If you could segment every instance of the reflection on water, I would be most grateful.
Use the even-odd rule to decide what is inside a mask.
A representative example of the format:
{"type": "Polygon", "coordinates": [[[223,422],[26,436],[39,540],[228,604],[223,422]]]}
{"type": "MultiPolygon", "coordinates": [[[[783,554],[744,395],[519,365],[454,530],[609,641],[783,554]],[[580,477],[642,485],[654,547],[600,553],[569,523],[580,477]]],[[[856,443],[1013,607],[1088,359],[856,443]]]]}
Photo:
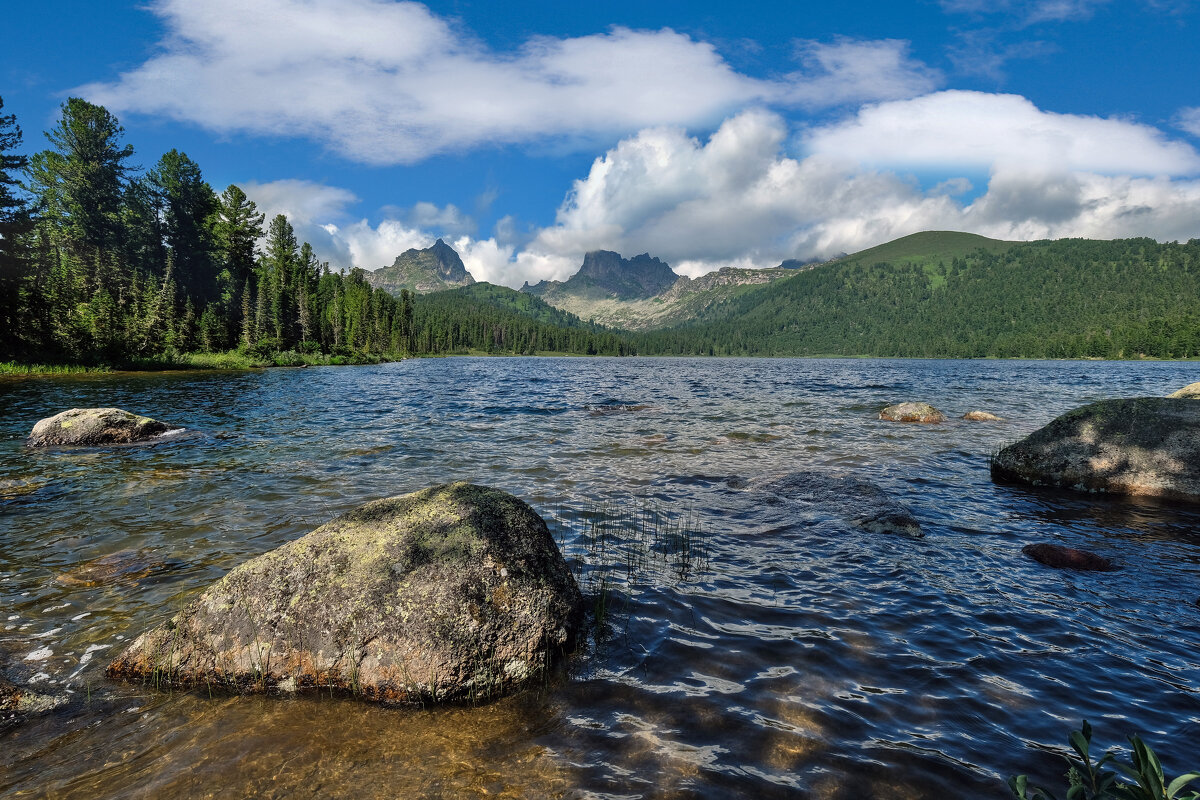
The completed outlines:
{"type": "Polygon", "coordinates": [[[364,367],[237,373],[120,374],[0,381],[0,671],[47,693],[69,692],[68,706],[0,733],[0,794],[69,797],[471,797],[951,797],[1003,795],[1001,777],[1020,770],[1054,781],[1063,769],[1050,752],[1084,716],[1104,746],[1140,730],[1175,772],[1194,766],[1200,731],[1200,510],[1177,504],[1118,500],[992,485],[986,455],[1070,408],[1101,397],[1163,395],[1198,378],[1190,364],[686,359],[443,359],[364,367]],[[457,478],[495,485],[524,497],[549,518],[592,600],[606,591],[605,619],[583,650],[544,688],[483,707],[403,712],[323,696],[281,700],[157,693],[104,681],[102,668],[116,649],[238,563],[291,539],[362,502],[457,478]],[[836,516],[761,501],[755,479],[799,469],[830,469],[874,480],[906,504],[923,524],[925,539],[882,536],[850,528],[836,516]],[[117,406],[189,427],[191,439],[149,449],[25,451],[21,441],[36,420],[70,407],[117,406]],[[1110,574],[1054,572],[1019,556],[1021,545],[1047,540],[1097,551],[1125,567],[1110,574]],[[977,407],[1000,414],[1005,422],[911,426],[875,420],[879,408],[903,400],[927,400],[954,417],[977,407]],[[634,537],[596,523],[597,509],[626,523],[653,508],[667,522],[634,537]]]}

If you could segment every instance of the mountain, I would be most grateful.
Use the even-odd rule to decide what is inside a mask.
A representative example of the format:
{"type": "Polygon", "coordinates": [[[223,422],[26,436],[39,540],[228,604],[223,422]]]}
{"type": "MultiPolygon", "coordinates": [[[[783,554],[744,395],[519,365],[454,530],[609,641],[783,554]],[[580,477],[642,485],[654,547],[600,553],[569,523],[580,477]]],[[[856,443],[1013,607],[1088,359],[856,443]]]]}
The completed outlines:
{"type": "Polygon", "coordinates": [[[747,290],[792,273],[784,269],[738,269],[727,267],[694,279],[675,274],[665,262],[646,253],[627,260],[613,251],[594,251],[586,254],[580,270],[565,281],[542,281],[531,287],[527,282],[520,291],[538,296],[551,306],[609,327],[631,330],[645,330],[679,324],[692,319],[705,310],[747,290]]]}
{"type": "Polygon", "coordinates": [[[475,280],[468,271],[456,251],[439,238],[431,247],[422,250],[410,249],[397,256],[393,264],[367,273],[367,280],[374,288],[381,288],[392,294],[399,294],[401,289],[425,293],[474,284],[475,280]]]}
{"type": "Polygon", "coordinates": [[[1005,242],[954,232],[929,232],[911,236],[803,271],[745,293],[702,313],[700,319],[666,330],[648,332],[635,339],[639,352],[750,355],[845,355],[976,358],[984,357],[1079,358],[1192,358],[1200,356],[1200,314],[1194,299],[1200,295],[1200,238],[1184,243],[1160,243],[1150,239],[1005,242]]]}

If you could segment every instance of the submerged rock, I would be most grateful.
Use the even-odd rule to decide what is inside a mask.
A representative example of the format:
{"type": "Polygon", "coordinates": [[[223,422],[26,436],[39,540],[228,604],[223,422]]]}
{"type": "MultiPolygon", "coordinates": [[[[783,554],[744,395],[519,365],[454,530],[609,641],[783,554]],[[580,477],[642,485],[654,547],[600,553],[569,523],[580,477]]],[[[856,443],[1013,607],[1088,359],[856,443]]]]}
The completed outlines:
{"type": "Polygon", "coordinates": [[[28,440],[28,445],[33,447],[50,446],[96,446],[137,443],[154,440],[169,432],[182,430],[182,428],[115,408],[71,409],[37,422],[28,440]]]}
{"type": "Polygon", "coordinates": [[[968,412],[960,418],[968,421],[1003,421],[1003,418],[989,412],[978,410],[974,410],[968,412]]]}
{"type": "Polygon", "coordinates": [[[48,696],[14,684],[0,676],[0,722],[18,716],[25,716],[40,713],[51,710],[65,703],[67,698],[60,696],[48,696]]]}
{"type": "Polygon", "coordinates": [[[498,490],[460,482],[368,503],[291,542],[236,567],[164,625],[141,635],[107,667],[110,678],[145,680],[168,686],[223,685],[241,691],[341,688],[366,699],[399,703],[474,701],[499,696],[542,678],[553,659],[571,647],[581,620],[582,599],[578,587],[542,519],[524,501],[498,490]]]}
{"type": "Polygon", "coordinates": [[[880,487],[868,481],[853,476],[815,471],[792,472],[756,486],[758,490],[772,493],[787,500],[815,507],[819,511],[839,516],[852,525],[876,533],[897,533],[918,537],[923,536],[919,522],[905,506],[892,498],[880,487]]]}
{"type": "Polygon", "coordinates": [[[938,410],[925,402],[906,402],[885,407],[879,414],[879,419],[887,421],[926,423],[940,423],[945,421],[945,416],[938,410]]]}
{"type": "Polygon", "coordinates": [[[135,583],[142,578],[164,568],[165,564],[151,554],[136,550],[126,549],[93,559],[57,576],[56,580],[62,584],[88,587],[118,583],[135,583]]]}
{"type": "Polygon", "coordinates": [[[1186,399],[1200,399],[1200,382],[1196,382],[1188,385],[1168,395],[1169,398],[1186,399]]]}
{"type": "Polygon", "coordinates": [[[1200,501],[1200,404],[1186,399],[1136,398],[1101,401],[1070,411],[1020,441],[1003,448],[990,464],[993,479],[1090,491],[1200,501]]]}
{"type": "Polygon", "coordinates": [[[1117,569],[1109,559],[1092,552],[1048,543],[1038,543],[1022,547],[1022,553],[1034,560],[1048,566],[1061,569],[1072,569],[1084,571],[1111,571],[1117,569]]]}

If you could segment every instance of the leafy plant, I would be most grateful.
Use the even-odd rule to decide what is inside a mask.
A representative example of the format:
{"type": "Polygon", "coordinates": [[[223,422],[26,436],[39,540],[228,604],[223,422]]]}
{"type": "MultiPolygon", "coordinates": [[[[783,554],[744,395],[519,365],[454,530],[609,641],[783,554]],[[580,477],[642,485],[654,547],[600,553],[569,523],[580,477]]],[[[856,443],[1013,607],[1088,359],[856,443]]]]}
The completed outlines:
{"type": "MultiPolygon", "coordinates": [[[[1137,735],[1130,735],[1132,763],[1127,764],[1120,762],[1115,750],[1110,750],[1093,763],[1090,753],[1092,729],[1085,719],[1080,730],[1070,732],[1070,743],[1076,756],[1065,756],[1068,763],[1066,800],[1200,800],[1200,791],[1183,792],[1192,782],[1200,782],[1200,772],[1187,773],[1167,782],[1160,761],[1149,746],[1137,735]],[[1106,769],[1110,765],[1116,769],[1106,769]]],[[[1014,797],[1020,800],[1056,800],[1056,796],[1044,788],[1030,787],[1027,775],[1012,776],[1008,783],[1014,797]]]]}

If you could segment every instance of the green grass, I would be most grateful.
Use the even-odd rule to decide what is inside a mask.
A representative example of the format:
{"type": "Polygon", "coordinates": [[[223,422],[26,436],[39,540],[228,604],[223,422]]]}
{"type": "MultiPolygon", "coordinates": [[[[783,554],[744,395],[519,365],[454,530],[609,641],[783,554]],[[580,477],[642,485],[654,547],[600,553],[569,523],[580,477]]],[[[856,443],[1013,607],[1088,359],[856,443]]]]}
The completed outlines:
{"type": "Polygon", "coordinates": [[[102,373],[111,372],[111,368],[104,366],[89,366],[66,364],[25,364],[12,361],[8,362],[0,362],[0,376],[62,375],[67,374],[102,373]]]}
{"type": "Polygon", "coordinates": [[[896,264],[907,263],[932,263],[940,259],[949,261],[956,257],[965,257],[981,249],[995,253],[1003,252],[1018,243],[993,239],[976,234],[950,231],[926,231],[917,233],[840,258],[830,263],[845,264],[856,263],[870,265],[881,262],[896,264]]]}

